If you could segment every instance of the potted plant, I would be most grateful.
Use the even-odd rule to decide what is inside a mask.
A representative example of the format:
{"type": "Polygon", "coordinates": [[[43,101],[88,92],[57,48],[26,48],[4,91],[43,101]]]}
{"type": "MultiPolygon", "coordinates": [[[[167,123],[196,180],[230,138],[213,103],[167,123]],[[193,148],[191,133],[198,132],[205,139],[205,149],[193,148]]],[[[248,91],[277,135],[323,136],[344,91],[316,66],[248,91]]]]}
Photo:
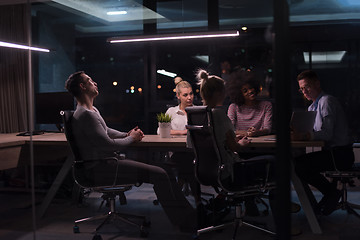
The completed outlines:
{"type": "Polygon", "coordinates": [[[156,115],[159,127],[159,129],[160,137],[165,138],[170,138],[171,122],[172,119],[170,115],[165,113],[160,113],[156,115]]]}

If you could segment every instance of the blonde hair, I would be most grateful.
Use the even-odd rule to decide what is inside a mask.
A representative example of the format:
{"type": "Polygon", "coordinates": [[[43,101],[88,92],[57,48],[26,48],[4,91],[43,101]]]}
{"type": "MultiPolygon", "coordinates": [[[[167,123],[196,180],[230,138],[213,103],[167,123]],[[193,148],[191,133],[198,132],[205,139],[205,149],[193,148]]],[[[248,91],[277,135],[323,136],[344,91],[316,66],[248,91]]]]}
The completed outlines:
{"type": "Polygon", "coordinates": [[[200,68],[197,72],[196,76],[198,80],[198,85],[200,85],[200,96],[201,96],[203,100],[203,104],[211,107],[215,107],[219,102],[221,99],[222,101],[225,96],[225,87],[224,80],[221,78],[217,76],[213,75],[209,75],[205,70],[201,69],[200,68]]]}
{"type": "Polygon", "coordinates": [[[184,80],[180,77],[175,77],[174,80],[175,86],[176,84],[175,90],[176,88],[176,95],[178,96],[180,93],[180,88],[192,88],[191,84],[188,82],[184,80]]]}

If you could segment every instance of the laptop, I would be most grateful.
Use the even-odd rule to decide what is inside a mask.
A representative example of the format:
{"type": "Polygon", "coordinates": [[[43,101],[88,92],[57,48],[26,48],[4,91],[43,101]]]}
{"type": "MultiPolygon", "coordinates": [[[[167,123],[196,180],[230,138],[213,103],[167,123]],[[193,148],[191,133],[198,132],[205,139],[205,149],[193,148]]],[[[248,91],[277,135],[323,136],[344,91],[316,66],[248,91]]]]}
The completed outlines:
{"type": "Polygon", "coordinates": [[[290,122],[290,128],[293,130],[297,132],[309,132],[313,131],[313,128],[315,120],[316,114],[318,112],[314,111],[294,111],[292,114],[292,116],[290,122]]]}

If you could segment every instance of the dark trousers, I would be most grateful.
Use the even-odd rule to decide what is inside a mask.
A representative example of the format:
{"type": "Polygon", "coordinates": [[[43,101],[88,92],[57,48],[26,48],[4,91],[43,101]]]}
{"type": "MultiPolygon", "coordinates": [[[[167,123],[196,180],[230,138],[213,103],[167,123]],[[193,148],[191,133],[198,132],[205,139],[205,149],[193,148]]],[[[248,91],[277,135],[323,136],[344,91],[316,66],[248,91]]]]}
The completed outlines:
{"type": "Polygon", "coordinates": [[[196,227],[196,211],[187,200],[176,182],[174,177],[169,175],[172,173],[166,171],[161,167],[131,160],[125,159],[124,160],[112,161],[104,161],[97,164],[89,169],[86,169],[86,179],[94,185],[101,186],[103,185],[108,186],[119,184],[136,183],[148,183],[152,184],[157,197],[160,203],[172,224],[180,226],[186,224],[192,224],[196,227]]]}
{"type": "Polygon", "coordinates": [[[178,175],[179,180],[184,182],[189,183],[191,190],[197,204],[201,200],[200,193],[200,186],[195,176],[195,172],[194,163],[195,156],[193,152],[174,152],[171,157],[172,162],[176,163],[176,168],[178,175]]]}
{"type": "Polygon", "coordinates": [[[330,171],[335,170],[335,165],[338,170],[347,170],[351,168],[354,162],[354,155],[353,150],[351,145],[347,146],[335,147],[329,150],[324,150],[316,152],[309,153],[296,158],[295,159],[295,171],[298,176],[303,182],[311,185],[318,189],[323,195],[330,194],[336,190],[336,186],[330,183],[321,173],[325,171],[330,171]]]}

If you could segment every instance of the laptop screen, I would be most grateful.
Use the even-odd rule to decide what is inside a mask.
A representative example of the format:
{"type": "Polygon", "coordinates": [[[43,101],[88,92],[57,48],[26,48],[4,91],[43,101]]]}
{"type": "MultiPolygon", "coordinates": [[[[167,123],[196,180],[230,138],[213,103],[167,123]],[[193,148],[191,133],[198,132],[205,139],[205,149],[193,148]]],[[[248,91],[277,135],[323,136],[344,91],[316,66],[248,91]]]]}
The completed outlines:
{"type": "Polygon", "coordinates": [[[317,111],[294,111],[292,114],[291,120],[290,123],[290,128],[295,131],[300,132],[311,132],[313,129],[314,124],[317,111]]]}

